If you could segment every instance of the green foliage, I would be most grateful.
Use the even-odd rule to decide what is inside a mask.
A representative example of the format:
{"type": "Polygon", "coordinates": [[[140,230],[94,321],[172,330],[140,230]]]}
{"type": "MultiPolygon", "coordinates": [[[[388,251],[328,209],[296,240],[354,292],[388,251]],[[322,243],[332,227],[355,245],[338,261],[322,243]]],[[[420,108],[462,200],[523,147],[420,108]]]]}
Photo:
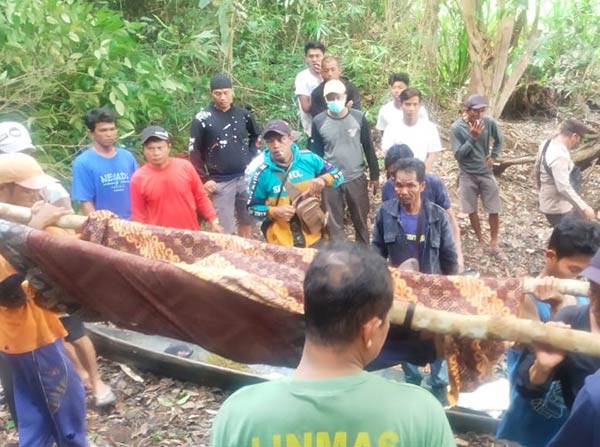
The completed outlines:
{"type": "MultiPolygon", "coordinates": [[[[85,133],[82,117],[92,107],[109,106],[116,110],[120,117],[119,124],[122,134],[131,135],[149,123],[158,122],[183,127],[183,123],[169,113],[178,98],[191,93],[190,76],[182,70],[183,58],[188,62],[206,55],[198,37],[171,41],[172,30],[156,21],[151,28],[144,22],[130,22],[122,19],[119,14],[106,8],[76,1],[40,0],[2,0],[0,19],[0,46],[4,49],[2,58],[4,70],[0,78],[0,113],[3,119],[12,118],[29,123],[34,131],[34,138],[45,151],[46,161],[63,165],[62,175],[68,176],[69,163],[85,133]],[[143,46],[145,30],[156,35],[156,50],[149,54],[143,46]],[[177,46],[178,54],[171,53],[173,46],[177,46]],[[44,145],[51,142],[62,145],[44,145]]],[[[203,40],[210,40],[211,36],[203,36],[203,40]]]]}
{"type": "Polygon", "coordinates": [[[560,96],[576,104],[586,103],[600,109],[600,20],[600,4],[592,0],[575,0],[566,3],[561,1],[555,0],[546,16],[545,25],[547,31],[542,37],[542,41],[532,63],[534,70],[539,76],[539,80],[557,91],[560,96]]]}
{"type": "MultiPolygon", "coordinates": [[[[92,107],[108,105],[119,113],[122,143],[137,148],[137,132],[150,123],[161,123],[175,135],[175,150],[185,151],[189,125],[195,112],[209,103],[208,80],[213,73],[225,71],[233,78],[236,102],[253,110],[261,124],[272,118],[284,118],[299,128],[298,111],[293,92],[294,76],[304,67],[303,48],[305,40],[321,40],[328,46],[328,53],[340,56],[345,73],[359,88],[371,122],[388,94],[387,77],[391,71],[409,71],[413,84],[424,92],[427,100],[453,110],[458,91],[465,86],[469,73],[468,38],[455,1],[409,2],[405,0],[358,0],[351,3],[327,0],[0,0],[0,46],[2,53],[0,72],[0,118],[26,122],[33,131],[34,141],[41,146],[44,160],[52,164],[63,178],[69,178],[72,158],[85,142],[84,113],[92,107]]],[[[598,94],[600,34],[599,7],[593,0],[555,1],[553,10],[546,14],[545,30],[533,64],[545,82],[555,86],[566,95],[589,98],[598,94]]],[[[479,1],[478,17],[489,27],[497,26],[500,15],[492,0],[479,1]]],[[[504,3],[517,11],[526,9],[525,0],[511,0],[504,3]]]]}

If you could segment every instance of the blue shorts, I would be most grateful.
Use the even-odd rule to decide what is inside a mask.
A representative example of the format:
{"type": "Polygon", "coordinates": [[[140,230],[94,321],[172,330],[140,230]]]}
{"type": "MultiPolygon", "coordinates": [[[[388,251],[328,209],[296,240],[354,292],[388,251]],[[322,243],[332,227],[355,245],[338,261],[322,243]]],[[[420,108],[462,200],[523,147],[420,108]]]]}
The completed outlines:
{"type": "Polygon", "coordinates": [[[65,351],[62,340],[57,341],[25,354],[12,354],[0,353],[2,360],[10,364],[13,378],[15,404],[18,420],[19,447],[51,447],[55,443],[62,447],[89,447],[86,436],[86,420],[85,391],[79,377],[65,351]]]}

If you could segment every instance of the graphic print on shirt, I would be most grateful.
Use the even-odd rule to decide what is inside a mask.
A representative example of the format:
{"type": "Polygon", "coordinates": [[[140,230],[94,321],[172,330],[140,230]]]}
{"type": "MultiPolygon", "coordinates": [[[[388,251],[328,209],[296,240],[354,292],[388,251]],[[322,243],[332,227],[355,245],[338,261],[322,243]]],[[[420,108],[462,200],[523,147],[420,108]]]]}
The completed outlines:
{"type": "Polygon", "coordinates": [[[343,431],[332,432],[322,431],[317,432],[305,432],[301,434],[292,433],[272,434],[270,442],[261,442],[261,436],[253,436],[252,439],[251,447],[291,447],[302,446],[304,447],[316,445],[318,447],[322,446],[345,447],[394,447],[400,440],[400,436],[397,432],[391,431],[382,432],[379,435],[365,431],[356,433],[356,436],[343,431]]]}
{"type": "Polygon", "coordinates": [[[121,171],[122,172],[108,173],[100,176],[100,180],[103,188],[107,188],[115,192],[121,192],[125,191],[127,187],[130,183],[130,177],[129,173],[121,171]]]}

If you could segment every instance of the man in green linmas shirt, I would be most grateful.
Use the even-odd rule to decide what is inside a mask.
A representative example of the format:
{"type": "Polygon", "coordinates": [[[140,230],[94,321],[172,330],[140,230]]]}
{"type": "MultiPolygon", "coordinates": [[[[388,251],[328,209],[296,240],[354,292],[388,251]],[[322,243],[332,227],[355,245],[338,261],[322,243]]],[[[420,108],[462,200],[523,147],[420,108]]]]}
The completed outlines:
{"type": "Polygon", "coordinates": [[[492,254],[498,254],[499,217],[502,207],[498,186],[492,170],[494,161],[498,158],[503,144],[503,137],[497,123],[492,118],[484,116],[488,103],[482,95],[474,94],[469,97],[466,102],[464,115],[453,123],[451,127],[451,146],[459,166],[459,193],[462,211],[469,215],[470,222],[480,243],[484,243],[478,212],[478,199],[480,195],[484,210],[489,216],[489,221],[491,237],[490,250],[492,254]]]}
{"type": "Polygon", "coordinates": [[[393,299],[392,281],[385,260],[369,248],[354,243],[353,245],[337,245],[317,253],[306,274],[304,282],[306,339],[300,364],[292,377],[246,387],[233,394],[223,405],[213,425],[211,446],[218,447],[443,447],[455,445],[450,427],[440,404],[430,393],[417,386],[392,382],[362,370],[365,366],[378,356],[390,327],[388,315],[393,299]]]}

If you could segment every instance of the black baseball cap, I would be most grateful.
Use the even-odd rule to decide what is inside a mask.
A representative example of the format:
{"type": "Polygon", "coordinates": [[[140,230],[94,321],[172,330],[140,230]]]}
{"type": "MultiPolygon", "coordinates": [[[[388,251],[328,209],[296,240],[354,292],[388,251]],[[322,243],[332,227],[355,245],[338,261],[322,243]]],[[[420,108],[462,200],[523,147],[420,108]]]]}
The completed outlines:
{"type": "Polygon", "coordinates": [[[151,138],[156,138],[160,140],[169,141],[170,138],[168,132],[160,126],[149,126],[142,131],[140,137],[143,146],[147,140],[151,138]]]}
{"type": "Polygon", "coordinates": [[[300,136],[300,132],[294,131],[292,130],[287,122],[283,120],[272,120],[266,124],[264,128],[262,133],[262,137],[265,138],[268,133],[276,133],[283,136],[291,136],[292,140],[296,140],[300,136]]]}
{"type": "Polygon", "coordinates": [[[469,109],[480,109],[488,107],[488,104],[484,96],[479,94],[474,94],[470,96],[469,96],[465,104],[466,108],[469,109]]]}

